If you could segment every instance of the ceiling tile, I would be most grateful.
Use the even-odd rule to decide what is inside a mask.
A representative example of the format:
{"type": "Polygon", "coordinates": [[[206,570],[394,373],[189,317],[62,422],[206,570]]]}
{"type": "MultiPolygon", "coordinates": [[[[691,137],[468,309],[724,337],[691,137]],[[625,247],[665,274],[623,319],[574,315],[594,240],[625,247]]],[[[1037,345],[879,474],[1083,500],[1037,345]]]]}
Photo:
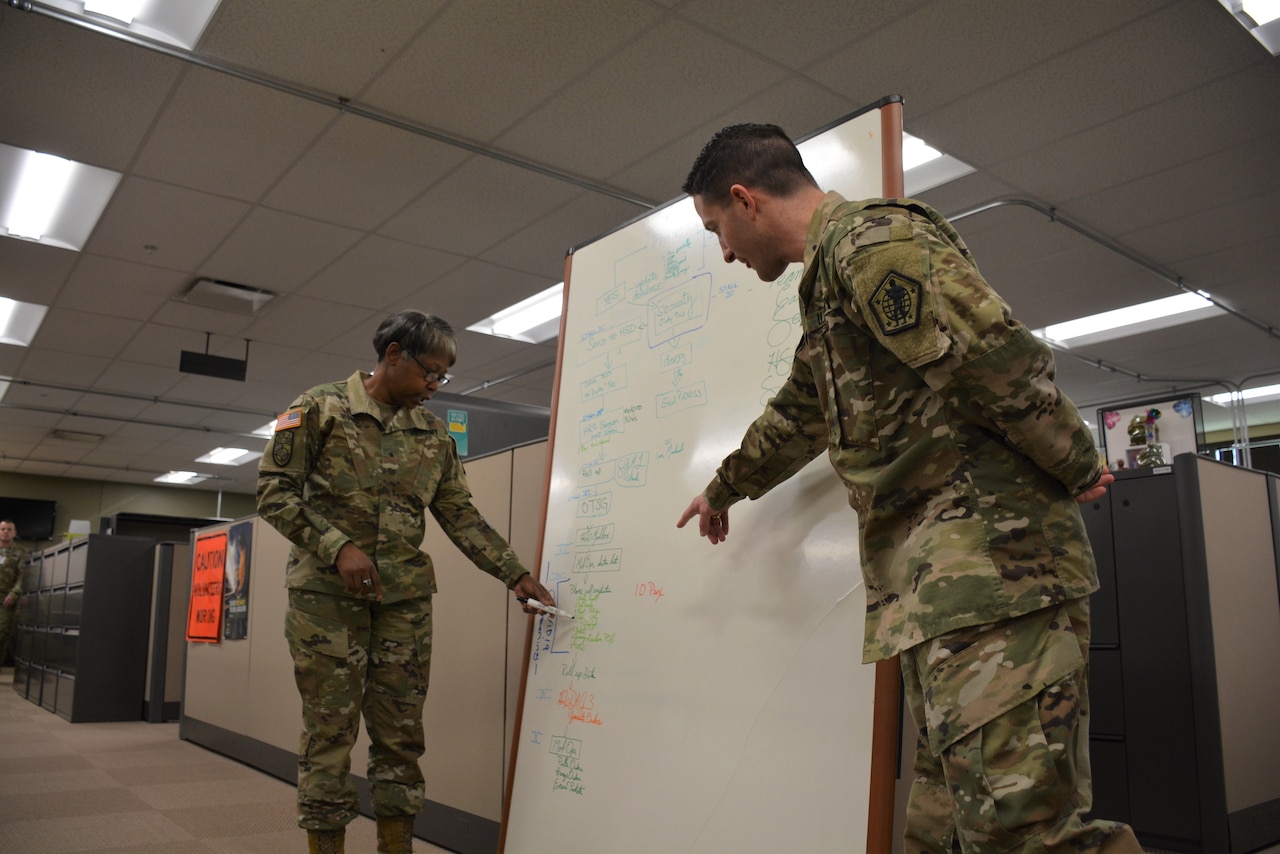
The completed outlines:
{"type": "Polygon", "coordinates": [[[59,349],[77,354],[101,356],[114,358],[133,338],[144,327],[141,321],[100,315],[66,308],[54,307],[49,310],[32,344],[39,348],[59,349]]]}
{"type": "Polygon", "coordinates": [[[404,130],[353,115],[343,115],[275,186],[264,200],[270,206],[354,228],[372,231],[468,157],[468,152],[404,130]]]}
{"type": "Polygon", "coordinates": [[[134,170],[137,174],[180,186],[249,201],[259,200],[337,116],[336,111],[235,77],[202,68],[187,68],[171,101],[166,106],[137,157],[134,170]]]}
{"type": "Polygon", "coordinates": [[[36,14],[23,13],[5,4],[0,6],[0,52],[6,68],[21,71],[19,76],[11,76],[0,104],[0,137],[7,143],[118,171],[127,168],[179,74],[182,64],[175,59],[36,14]]]}
{"type": "Polygon", "coordinates": [[[41,305],[50,305],[56,298],[79,257],[77,253],[69,250],[51,247],[25,240],[0,237],[0,296],[41,305]]]}
{"type": "Polygon", "coordinates": [[[789,19],[787,27],[776,26],[779,12],[778,4],[769,0],[693,0],[678,7],[680,16],[696,22],[760,54],[794,69],[800,69],[812,64],[814,60],[852,43],[875,39],[877,32],[894,22],[928,5],[927,0],[889,3],[851,3],[846,0],[811,0],[790,5],[785,13],[789,19]]]}
{"type": "Polygon", "coordinates": [[[705,118],[697,127],[655,150],[647,153],[638,161],[607,177],[609,182],[660,204],[682,195],[681,187],[698,154],[712,135],[727,125],[748,122],[767,122],[779,125],[798,139],[830,123],[833,117],[846,115],[863,106],[839,96],[805,78],[788,77],[775,86],[705,118]]]}
{"type": "Polygon", "coordinates": [[[633,0],[558,0],[554,7],[538,3],[513,3],[502,0],[473,0],[450,4],[365,93],[366,104],[433,128],[447,129],[454,136],[478,142],[489,141],[573,81],[597,73],[598,64],[624,50],[656,19],[651,5],[633,0]]]}
{"type": "Polygon", "coordinates": [[[382,0],[346,0],[336,4],[316,3],[305,0],[275,0],[269,3],[221,3],[214,21],[199,42],[199,53],[278,80],[305,83],[310,90],[354,99],[369,81],[390,59],[396,56],[444,4],[439,0],[421,0],[411,3],[387,3],[382,0]]]}
{"type": "Polygon", "coordinates": [[[360,233],[351,229],[264,208],[256,208],[199,269],[207,276],[277,293],[290,291],[309,279],[359,240],[360,233]]]}
{"type": "Polygon", "coordinates": [[[618,163],[633,163],[668,142],[673,132],[684,134],[702,122],[702,117],[723,110],[726,91],[737,101],[768,90],[783,79],[787,73],[777,65],[680,20],[668,19],[634,39],[592,70],[591,74],[574,82],[496,140],[497,145],[531,159],[579,175],[596,178],[616,172],[618,163]],[[626,110],[598,110],[594,105],[626,103],[626,110]],[[565,128],[573,128],[573,146],[566,146],[565,128]]]}
{"type": "Polygon", "coordinates": [[[297,294],[336,303],[372,308],[396,310],[406,297],[466,262],[466,257],[371,234],[298,289],[297,294]]]}
{"type": "Polygon", "coordinates": [[[249,214],[250,206],[240,201],[129,175],[121,182],[84,249],[88,252],[174,270],[188,270],[199,266],[249,214]]]}
{"type": "Polygon", "coordinates": [[[594,230],[602,223],[615,222],[624,223],[638,214],[642,209],[622,201],[592,193],[584,193],[558,209],[537,220],[533,225],[511,236],[483,254],[481,260],[557,280],[562,279],[567,250],[601,236],[594,230]]]}
{"type": "Polygon", "coordinates": [[[484,251],[538,218],[566,203],[579,193],[578,189],[547,177],[483,157],[474,157],[434,186],[378,231],[383,235],[419,245],[470,256],[484,251]]]}
{"type": "Polygon", "coordinates": [[[55,303],[61,307],[145,321],[152,318],[156,311],[185,287],[185,275],[180,272],[121,261],[97,255],[84,254],[55,303]]]}
{"type": "Polygon", "coordinates": [[[294,347],[318,349],[329,339],[344,333],[373,316],[373,312],[295,295],[286,295],[273,301],[260,314],[248,331],[248,337],[254,340],[294,347]]]}

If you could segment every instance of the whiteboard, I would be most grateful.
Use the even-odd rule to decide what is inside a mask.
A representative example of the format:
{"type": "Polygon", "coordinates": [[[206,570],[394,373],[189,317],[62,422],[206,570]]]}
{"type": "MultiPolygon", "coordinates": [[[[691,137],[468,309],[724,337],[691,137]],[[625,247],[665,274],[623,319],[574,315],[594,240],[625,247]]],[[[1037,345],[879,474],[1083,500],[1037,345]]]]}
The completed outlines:
{"type": "MultiPolygon", "coordinates": [[[[536,617],[514,746],[515,757],[503,851],[566,854],[859,851],[867,839],[874,668],[862,660],[865,596],[859,569],[856,517],[824,455],[760,501],[733,507],[729,540],[716,546],[674,523],[785,379],[802,332],[796,293],[802,265],[795,264],[776,282],[764,283],[741,264],[725,265],[715,237],[705,232],[686,197],[574,252],[568,282],[541,556],[541,578],[575,619],[536,617]]],[[[799,145],[819,184],[853,199],[882,196],[880,109],[870,109],[799,145]]]]}

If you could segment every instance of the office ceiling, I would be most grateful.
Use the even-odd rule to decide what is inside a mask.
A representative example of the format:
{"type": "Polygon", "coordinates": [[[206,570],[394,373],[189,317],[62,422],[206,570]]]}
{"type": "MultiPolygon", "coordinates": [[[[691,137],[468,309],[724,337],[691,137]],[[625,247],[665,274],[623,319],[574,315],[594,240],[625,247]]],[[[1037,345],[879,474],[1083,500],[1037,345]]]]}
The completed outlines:
{"type": "MultiPolygon", "coordinates": [[[[805,0],[796,4],[753,0],[440,0],[397,4],[380,0],[223,0],[192,54],[174,56],[58,19],[40,4],[0,7],[0,141],[123,172],[124,179],[81,253],[0,238],[0,295],[51,307],[31,347],[0,345],[0,375],[14,378],[0,405],[0,471],[140,483],[173,468],[218,474],[199,488],[252,493],[256,467],[219,468],[192,462],[215,446],[264,447],[249,436],[305,388],[372,365],[372,330],[389,311],[414,306],[445,316],[459,330],[562,279],[564,252],[674,197],[703,141],[728,122],[772,121],[801,137],[888,94],[903,95],[905,129],[977,168],[977,173],[921,195],[946,214],[962,214],[997,199],[1029,199],[1132,255],[1128,258],[1021,203],[956,219],[985,274],[1031,328],[1179,291],[1133,258],[1219,298],[1245,316],[1221,317],[1086,348],[1082,354],[1117,371],[1059,356],[1059,382],[1088,414],[1100,403],[1162,396],[1172,389],[1220,392],[1203,381],[1280,382],[1280,306],[1274,293],[1280,261],[1280,58],[1271,57],[1215,0],[1095,0],[1067,3],[993,3],[988,0],[805,0]],[[176,299],[200,276],[279,293],[256,317],[199,307],[176,299]],[[180,373],[179,352],[206,349],[215,355],[249,359],[245,382],[180,373]]],[[[510,403],[550,405],[556,342],[533,346],[461,331],[454,391],[510,403]]],[[[1230,426],[1228,411],[1205,404],[1207,427],[1230,426]]],[[[1274,403],[1251,412],[1252,425],[1280,422],[1274,403]]]]}

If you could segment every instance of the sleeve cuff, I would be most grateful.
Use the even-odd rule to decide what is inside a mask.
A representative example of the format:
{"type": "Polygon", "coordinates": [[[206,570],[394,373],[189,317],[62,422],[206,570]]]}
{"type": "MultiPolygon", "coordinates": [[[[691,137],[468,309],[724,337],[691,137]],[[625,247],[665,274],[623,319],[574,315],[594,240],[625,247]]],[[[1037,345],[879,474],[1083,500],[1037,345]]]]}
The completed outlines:
{"type": "Polygon", "coordinates": [[[334,528],[322,535],[317,552],[317,557],[326,565],[335,565],[338,554],[344,545],[352,541],[346,534],[334,528]]]}
{"type": "Polygon", "coordinates": [[[721,511],[740,500],[744,497],[726,484],[721,477],[717,476],[707,487],[704,491],[704,497],[714,510],[721,511]]]}

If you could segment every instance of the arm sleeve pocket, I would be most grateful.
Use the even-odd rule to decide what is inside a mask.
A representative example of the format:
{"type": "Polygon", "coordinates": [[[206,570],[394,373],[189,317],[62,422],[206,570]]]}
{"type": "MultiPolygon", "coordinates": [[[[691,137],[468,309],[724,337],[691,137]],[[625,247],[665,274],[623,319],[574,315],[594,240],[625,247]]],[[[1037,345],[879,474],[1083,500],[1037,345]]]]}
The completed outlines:
{"type": "Polygon", "coordinates": [[[933,281],[928,248],[924,239],[908,239],[854,246],[841,261],[847,280],[852,283],[857,306],[877,340],[903,363],[914,368],[936,360],[950,349],[950,339],[943,331],[946,321],[937,284],[933,281]]]}

